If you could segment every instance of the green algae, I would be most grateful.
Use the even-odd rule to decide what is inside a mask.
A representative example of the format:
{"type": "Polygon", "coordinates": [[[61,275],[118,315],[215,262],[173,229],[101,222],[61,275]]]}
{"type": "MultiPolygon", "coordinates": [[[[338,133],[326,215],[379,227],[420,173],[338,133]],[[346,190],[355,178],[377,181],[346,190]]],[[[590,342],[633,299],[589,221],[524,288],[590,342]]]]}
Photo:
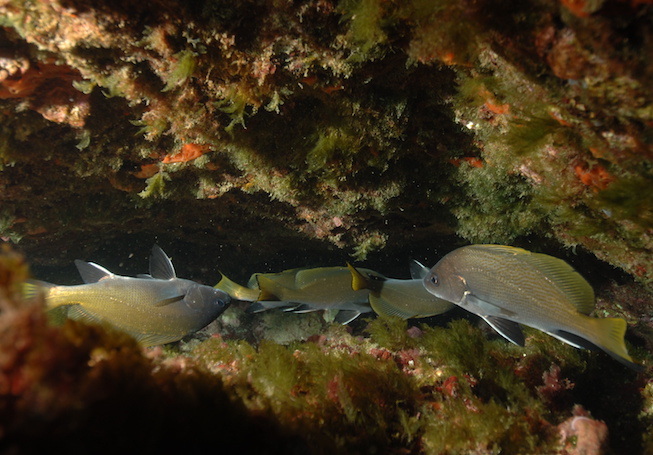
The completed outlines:
{"type": "Polygon", "coordinates": [[[410,338],[407,332],[408,321],[400,318],[378,317],[368,324],[366,331],[374,341],[379,346],[392,350],[415,348],[417,344],[416,340],[410,338]]]}
{"type": "Polygon", "coordinates": [[[388,236],[380,232],[369,231],[363,236],[359,237],[358,241],[351,254],[352,257],[357,261],[364,261],[370,253],[380,250],[387,244],[388,236]]]}
{"type": "MultiPolygon", "coordinates": [[[[239,379],[233,379],[236,393],[245,399],[253,409],[273,413],[285,427],[303,434],[318,453],[328,453],[330,449],[352,454],[358,447],[374,447],[381,450],[390,446],[392,436],[401,431],[402,425],[394,412],[397,403],[403,403],[402,408],[410,409],[410,404],[415,398],[416,391],[410,388],[410,378],[402,374],[394,363],[380,362],[370,354],[356,351],[353,345],[325,351],[316,343],[294,344],[288,347],[265,341],[259,345],[255,355],[231,361],[238,365],[237,377],[242,378],[245,371],[248,379],[246,383],[239,379]]],[[[201,346],[194,352],[197,357],[215,362],[215,358],[206,346],[201,346]]]]}
{"type": "Polygon", "coordinates": [[[647,176],[636,176],[638,177],[624,178],[612,183],[605,189],[599,192],[595,200],[592,205],[603,212],[610,218],[625,219],[633,222],[640,226],[643,232],[653,227],[653,195],[650,190],[653,184],[653,180],[647,176]]]}
{"type": "Polygon", "coordinates": [[[183,50],[173,56],[176,61],[176,64],[169,77],[164,88],[161,90],[165,92],[169,91],[186,82],[194,73],[197,67],[197,54],[188,50],[183,50]]]}
{"type": "Polygon", "coordinates": [[[352,41],[356,44],[356,47],[348,59],[354,62],[362,62],[379,56],[379,46],[386,42],[387,37],[382,27],[382,21],[384,17],[384,12],[381,3],[377,0],[343,0],[339,3],[339,7],[343,12],[343,17],[348,23],[352,41]]]}
{"type": "MultiPolygon", "coordinates": [[[[246,129],[245,122],[245,118],[249,115],[247,111],[248,106],[250,106],[250,101],[244,91],[240,91],[236,85],[228,90],[223,99],[216,102],[215,105],[218,110],[229,115],[230,123],[223,129],[231,135],[234,133],[234,129],[238,124],[244,129],[246,129]]],[[[256,108],[252,108],[252,109],[255,114],[256,108]]]]}
{"type": "Polygon", "coordinates": [[[171,179],[167,172],[160,170],[155,175],[151,177],[146,180],[146,185],[145,189],[138,194],[142,199],[151,198],[164,198],[166,195],[166,181],[170,181],[171,179]]]}
{"type": "MultiPolygon", "coordinates": [[[[575,397],[602,416],[603,411],[574,386],[574,382],[585,383],[603,367],[587,360],[589,355],[537,331],[526,329],[527,347],[520,348],[496,338],[488,340],[483,332],[465,320],[452,321],[447,327],[432,327],[422,324],[418,333],[408,331],[405,320],[377,318],[368,323],[368,339],[354,338],[341,327],[332,326],[325,334],[312,341],[281,346],[266,340],[255,349],[243,342],[207,341],[193,351],[194,357],[225,378],[252,409],[274,415],[283,425],[301,431],[321,452],[336,449],[345,453],[352,453],[365,446],[384,451],[401,448],[419,453],[467,453],[478,450],[494,453],[553,453],[559,437],[555,425],[570,416],[575,397]]],[[[601,388],[611,387],[607,378],[601,388]]],[[[613,411],[624,416],[624,410],[613,411]]]]}
{"type": "Polygon", "coordinates": [[[318,171],[322,171],[326,174],[333,174],[346,172],[352,168],[353,155],[355,156],[360,146],[358,137],[354,136],[353,132],[338,128],[330,128],[320,132],[313,148],[307,152],[306,156],[307,168],[307,172],[314,173],[318,171]]]}
{"type": "Polygon", "coordinates": [[[502,168],[488,164],[479,169],[464,162],[459,165],[457,176],[465,195],[452,210],[458,221],[458,234],[474,243],[498,243],[511,244],[517,237],[527,235],[537,228],[541,228],[542,217],[532,204],[533,190],[531,185],[521,177],[516,175],[510,177],[506,177],[502,168]],[[500,217],[496,217],[497,212],[504,215],[500,217]]]}

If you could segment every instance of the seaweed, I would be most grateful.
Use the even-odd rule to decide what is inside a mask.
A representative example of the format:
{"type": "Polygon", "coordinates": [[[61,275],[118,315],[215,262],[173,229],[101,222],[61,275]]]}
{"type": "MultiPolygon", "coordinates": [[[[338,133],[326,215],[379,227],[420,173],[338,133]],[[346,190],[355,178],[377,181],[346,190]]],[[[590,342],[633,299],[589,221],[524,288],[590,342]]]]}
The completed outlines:
{"type": "Polygon", "coordinates": [[[161,169],[155,174],[146,180],[146,188],[138,194],[144,199],[153,197],[156,198],[164,198],[166,195],[166,186],[165,182],[171,180],[171,179],[167,172],[166,172],[161,169]]]}

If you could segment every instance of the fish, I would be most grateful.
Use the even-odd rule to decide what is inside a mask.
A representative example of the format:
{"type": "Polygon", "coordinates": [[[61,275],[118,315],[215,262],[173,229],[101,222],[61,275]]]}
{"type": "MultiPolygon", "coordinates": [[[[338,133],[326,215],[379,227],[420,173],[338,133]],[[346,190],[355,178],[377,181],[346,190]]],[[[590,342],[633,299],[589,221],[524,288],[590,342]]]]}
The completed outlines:
{"type": "Polygon", "coordinates": [[[434,296],[426,290],[423,284],[423,278],[430,270],[417,261],[412,261],[410,268],[412,279],[395,279],[385,277],[377,273],[365,275],[352,265],[348,264],[352,279],[352,286],[354,290],[366,289],[370,290],[369,302],[373,310],[380,315],[398,317],[403,319],[416,318],[422,318],[441,314],[453,308],[455,304],[434,296]]]}
{"type": "Polygon", "coordinates": [[[644,370],[628,354],[624,339],[627,324],[625,320],[618,318],[596,318],[588,316],[594,308],[595,299],[592,287],[579,273],[563,260],[544,254],[530,252],[521,248],[499,245],[481,244],[461,247],[445,255],[425,276],[423,282],[427,291],[439,298],[447,300],[481,317],[502,336],[517,345],[524,346],[525,340],[520,324],[535,328],[577,348],[601,349],[621,363],[637,371],[644,370]]]}
{"type": "Polygon", "coordinates": [[[261,292],[257,284],[253,287],[246,287],[239,284],[227,277],[224,273],[221,272],[221,279],[214,287],[228,294],[232,299],[241,301],[254,302],[258,300],[261,292]]]}
{"type": "Polygon", "coordinates": [[[26,295],[43,291],[48,310],[67,306],[69,318],[85,322],[106,324],[131,335],[143,346],[153,346],[177,341],[187,335],[203,328],[223,313],[229,305],[231,300],[228,294],[223,291],[185,279],[177,278],[172,262],[159,246],[154,245],[150,259],[149,273],[132,277],[120,276],[95,263],[76,260],[75,264],[85,284],[68,286],[58,285],[36,280],[29,281],[26,295]]]}
{"type": "MultiPolygon", "coordinates": [[[[351,275],[347,267],[321,267],[319,268],[298,268],[286,270],[282,272],[265,274],[259,273],[253,274],[248,283],[248,287],[227,285],[225,280],[222,288],[234,290],[232,296],[236,295],[254,297],[253,290],[258,289],[258,296],[248,308],[247,313],[256,313],[276,308],[291,312],[302,313],[323,310],[336,313],[334,320],[342,325],[347,324],[362,314],[373,311],[368,302],[369,291],[365,290],[354,291],[351,287],[351,275]]],[[[376,273],[367,269],[363,269],[363,273],[376,273]]],[[[222,281],[216,286],[220,287],[222,281]]]]}

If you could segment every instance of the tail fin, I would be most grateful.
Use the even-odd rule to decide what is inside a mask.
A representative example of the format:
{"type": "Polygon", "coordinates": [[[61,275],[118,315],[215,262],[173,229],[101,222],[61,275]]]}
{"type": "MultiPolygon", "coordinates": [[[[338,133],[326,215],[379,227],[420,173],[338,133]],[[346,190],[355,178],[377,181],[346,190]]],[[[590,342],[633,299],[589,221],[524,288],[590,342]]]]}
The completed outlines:
{"type": "Polygon", "coordinates": [[[231,280],[223,274],[220,282],[216,285],[214,287],[221,290],[229,295],[233,299],[252,302],[259,299],[260,289],[252,289],[239,285],[231,280]]]}
{"type": "Polygon", "coordinates": [[[352,290],[356,291],[364,289],[369,289],[369,284],[367,279],[351,264],[347,262],[347,266],[352,274],[352,290]]]}
{"type": "Polygon", "coordinates": [[[614,358],[627,366],[637,371],[643,371],[644,367],[636,363],[628,354],[624,339],[625,333],[627,328],[627,324],[625,320],[618,318],[603,318],[601,319],[594,319],[594,323],[596,328],[595,337],[595,344],[614,358]]]}
{"type": "Polygon", "coordinates": [[[48,295],[50,289],[55,287],[55,284],[49,283],[42,281],[30,279],[22,284],[22,294],[25,299],[30,300],[42,294],[45,298],[48,309],[56,308],[49,302],[48,295]]]}

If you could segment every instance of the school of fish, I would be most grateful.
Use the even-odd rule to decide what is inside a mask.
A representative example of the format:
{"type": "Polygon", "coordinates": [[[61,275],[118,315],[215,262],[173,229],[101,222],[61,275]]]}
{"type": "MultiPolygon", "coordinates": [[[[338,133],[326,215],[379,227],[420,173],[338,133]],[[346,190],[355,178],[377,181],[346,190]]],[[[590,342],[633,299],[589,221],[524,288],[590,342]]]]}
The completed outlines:
{"type": "Polygon", "coordinates": [[[370,313],[406,319],[436,316],[458,306],[482,318],[503,337],[520,346],[526,344],[521,325],[533,327],[577,348],[600,349],[630,368],[641,372],[644,368],[629,356],[625,343],[626,320],[618,318],[596,318],[588,316],[594,308],[594,292],[588,282],[562,259],[514,247],[498,245],[471,245],[459,248],[447,254],[430,270],[415,260],[410,266],[411,279],[392,279],[366,268],[359,268],[349,264],[345,267],[296,268],[276,273],[253,273],[245,287],[223,275],[218,284],[213,287],[178,278],[170,260],[160,247],[154,245],[150,259],[150,273],[133,278],[116,275],[92,262],[74,261],[85,284],[73,286],[61,286],[34,280],[25,285],[27,295],[43,292],[48,309],[65,307],[69,318],[88,322],[108,324],[133,336],[145,347],[173,342],[203,328],[221,315],[233,300],[250,303],[246,312],[255,313],[275,309],[298,313],[322,310],[340,324],[348,324],[362,314],[370,313]]]}

